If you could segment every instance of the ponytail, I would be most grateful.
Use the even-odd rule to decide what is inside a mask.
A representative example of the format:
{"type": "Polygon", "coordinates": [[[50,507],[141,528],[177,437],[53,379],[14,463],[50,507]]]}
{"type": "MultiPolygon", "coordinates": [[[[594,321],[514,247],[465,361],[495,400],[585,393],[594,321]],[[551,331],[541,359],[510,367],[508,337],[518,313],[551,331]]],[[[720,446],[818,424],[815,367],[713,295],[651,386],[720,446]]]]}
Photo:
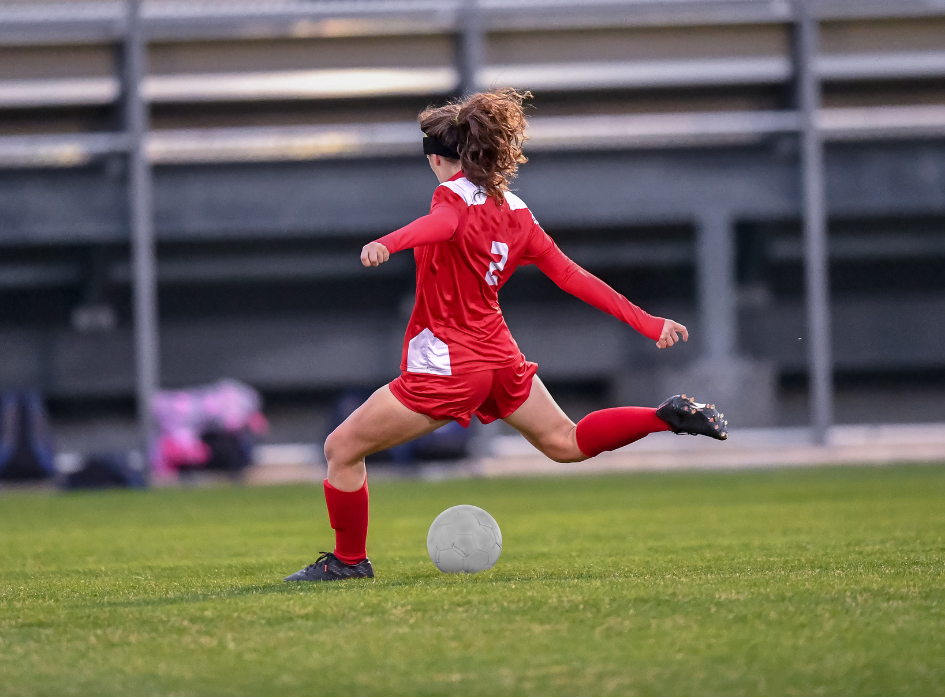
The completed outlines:
{"type": "Polygon", "coordinates": [[[462,171],[470,181],[501,205],[511,180],[516,176],[519,165],[528,161],[522,153],[522,146],[527,138],[525,131],[528,126],[523,107],[523,100],[532,97],[530,92],[519,92],[509,87],[492,92],[476,94],[440,107],[429,107],[419,115],[419,123],[424,133],[458,154],[462,171]]]}

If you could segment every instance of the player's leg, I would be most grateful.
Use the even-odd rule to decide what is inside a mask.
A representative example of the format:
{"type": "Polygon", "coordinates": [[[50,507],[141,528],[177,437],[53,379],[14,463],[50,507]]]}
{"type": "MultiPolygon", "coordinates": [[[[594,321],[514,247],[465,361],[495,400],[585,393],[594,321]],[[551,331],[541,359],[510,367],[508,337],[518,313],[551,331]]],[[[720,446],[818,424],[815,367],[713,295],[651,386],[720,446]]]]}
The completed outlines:
{"type": "Polygon", "coordinates": [[[503,420],[521,433],[531,444],[548,457],[558,462],[577,462],[589,458],[578,448],[575,432],[576,426],[557,404],[537,375],[532,378],[529,396],[520,407],[503,420]]]}
{"type": "Polygon", "coordinates": [[[559,407],[539,378],[535,376],[532,381],[531,393],[522,406],[505,419],[507,423],[521,432],[528,441],[548,457],[558,462],[579,462],[604,451],[616,449],[640,439],[653,432],[669,430],[670,426],[656,416],[656,409],[640,407],[625,407],[601,410],[590,414],[575,425],[559,407]]]}
{"type": "Polygon", "coordinates": [[[712,405],[698,404],[684,396],[671,397],[658,408],[640,407],[622,407],[605,409],[591,413],[575,425],[557,405],[539,378],[535,375],[528,399],[504,420],[522,433],[525,438],[545,455],[558,462],[578,462],[606,451],[614,450],[634,442],[652,433],[671,430],[678,433],[685,432],[723,439],[727,437],[727,425],[723,416],[712,405]]]}
{"type": "Polygon", "coordinates": [[[323,484],[330,523],[336,534],[335,550],[319,558],[315,563],[288,577],[286,581],[308,581],[374,577],[373,567],[366,555],[366,542],[369,514],[369,498],[364,457],[425,435],[446,424],[450,420],[437,420],[408,409],[394,397],[387,385],[378,390],[326,438],[325,451],[328,467],[328,477],[323,484]]]}
{"type": "Polygon", "coordinates": [[[327,437],[325,444],[325,452],[328,469],[328,483],[337,490],[348,492],[359,490],[364,483],[366,475],[365,457],[425,435],[450,422],[449,420],[437,420],[406,408],[391,392],[387,385],[379,389],[327,437]]]}

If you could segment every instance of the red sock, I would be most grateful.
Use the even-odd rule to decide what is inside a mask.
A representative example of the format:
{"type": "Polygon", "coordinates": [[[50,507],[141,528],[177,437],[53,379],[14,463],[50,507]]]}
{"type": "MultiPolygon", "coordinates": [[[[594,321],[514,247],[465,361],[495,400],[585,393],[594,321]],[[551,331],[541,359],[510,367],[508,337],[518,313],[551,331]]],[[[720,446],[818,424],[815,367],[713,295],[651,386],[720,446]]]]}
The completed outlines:
{"type": "Polygon", "coordinates": [[[620,407],[593,412],[577,423],[576,438],[580,452],[592,457],[605,451],[614,450],[638,440],[651,433],[670,430],[670,426],[656,416],[656,409],[639,407],[620,407]]]}
{"type": "Polygon", "coordinates": [[[341,491],[330,485],[327,478],[324,482],[325,497],[331,526],[335,531],[336,535],[335,557],[348,564],[356,564],[366,557],[366,540],[368,527],[369,501],[369,494],[366,480],[359,490],[352,492],[341,491]]]}

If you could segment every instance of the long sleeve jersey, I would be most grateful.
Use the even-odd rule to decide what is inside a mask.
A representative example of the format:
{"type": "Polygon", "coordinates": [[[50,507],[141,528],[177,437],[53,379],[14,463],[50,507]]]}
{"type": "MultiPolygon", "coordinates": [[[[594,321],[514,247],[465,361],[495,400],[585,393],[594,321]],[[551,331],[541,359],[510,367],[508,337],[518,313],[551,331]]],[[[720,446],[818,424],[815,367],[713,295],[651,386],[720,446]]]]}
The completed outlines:
{"type": "Polygon", "coordinates": [[[416,301],[407,329],[401,367],[402,371],[442,375],[463,374],[513,365],[521,353],[506,324],[498,300],[498,291],[519,265],[534,264],[563,290],[624,322],[652,340],[658,340],[665,320],[648,314],[568,258],[540,226],[520,197],[508,192],[501,207],[460,173],[436,188],[429,214],[377,240],[393,253],[413,247],[416,264],[416,301]]]}

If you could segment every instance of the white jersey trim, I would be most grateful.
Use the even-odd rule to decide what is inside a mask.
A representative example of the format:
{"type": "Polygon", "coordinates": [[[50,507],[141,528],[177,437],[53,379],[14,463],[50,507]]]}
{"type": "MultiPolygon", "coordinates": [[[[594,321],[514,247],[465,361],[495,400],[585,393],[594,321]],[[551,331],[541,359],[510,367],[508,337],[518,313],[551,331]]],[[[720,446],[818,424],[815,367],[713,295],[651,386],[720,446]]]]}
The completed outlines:
{"type": "Polygon", "coordinates": [[[505,192],[505,200],[510,206],[511,210],[526,209],[528,208],[522,199],[516,195],[510,192],[505,192]]]}
{"type": "Polygon", "coordinates": [[[486,196],[484,191],[472,183],[465,177],[457,180],[453,180],[442,183],[440,186],[446,187],[461,197],[468,206],[481,205],[486,202],[486,196]]]}
{"type": "Polygon", "coordinates": [[[448,347],[446,343],[439,339],[428,329],[423,329],[420,333],[409,341],[407,352],[407,371],[413,373],[430,374],[448,376],[452,374],[448,347]]]}
{"type": "Polygon", "coordinates": [[[529,212],[534,223],[538,226],[538,222],[537,220],[520,197],[510,192],[505,192],[505,199],[508,203],[512,211],[523,209],[529,212]]]}
{"type": "MultiPolygon", "coordinates": [[[[472,183],[465,177],[457,180],[453,180],[442,183],[438,186],[446,187],[455,193],[463,199],[467,206],[481,205],[485,203],[487,198],[484,191],[472,183]]],[[[510,192],[505,192],[505,200],[512,211],[523,209],[529,212],[535,224],[538,224],[537,220],[520,197],[510,192]]]]}

